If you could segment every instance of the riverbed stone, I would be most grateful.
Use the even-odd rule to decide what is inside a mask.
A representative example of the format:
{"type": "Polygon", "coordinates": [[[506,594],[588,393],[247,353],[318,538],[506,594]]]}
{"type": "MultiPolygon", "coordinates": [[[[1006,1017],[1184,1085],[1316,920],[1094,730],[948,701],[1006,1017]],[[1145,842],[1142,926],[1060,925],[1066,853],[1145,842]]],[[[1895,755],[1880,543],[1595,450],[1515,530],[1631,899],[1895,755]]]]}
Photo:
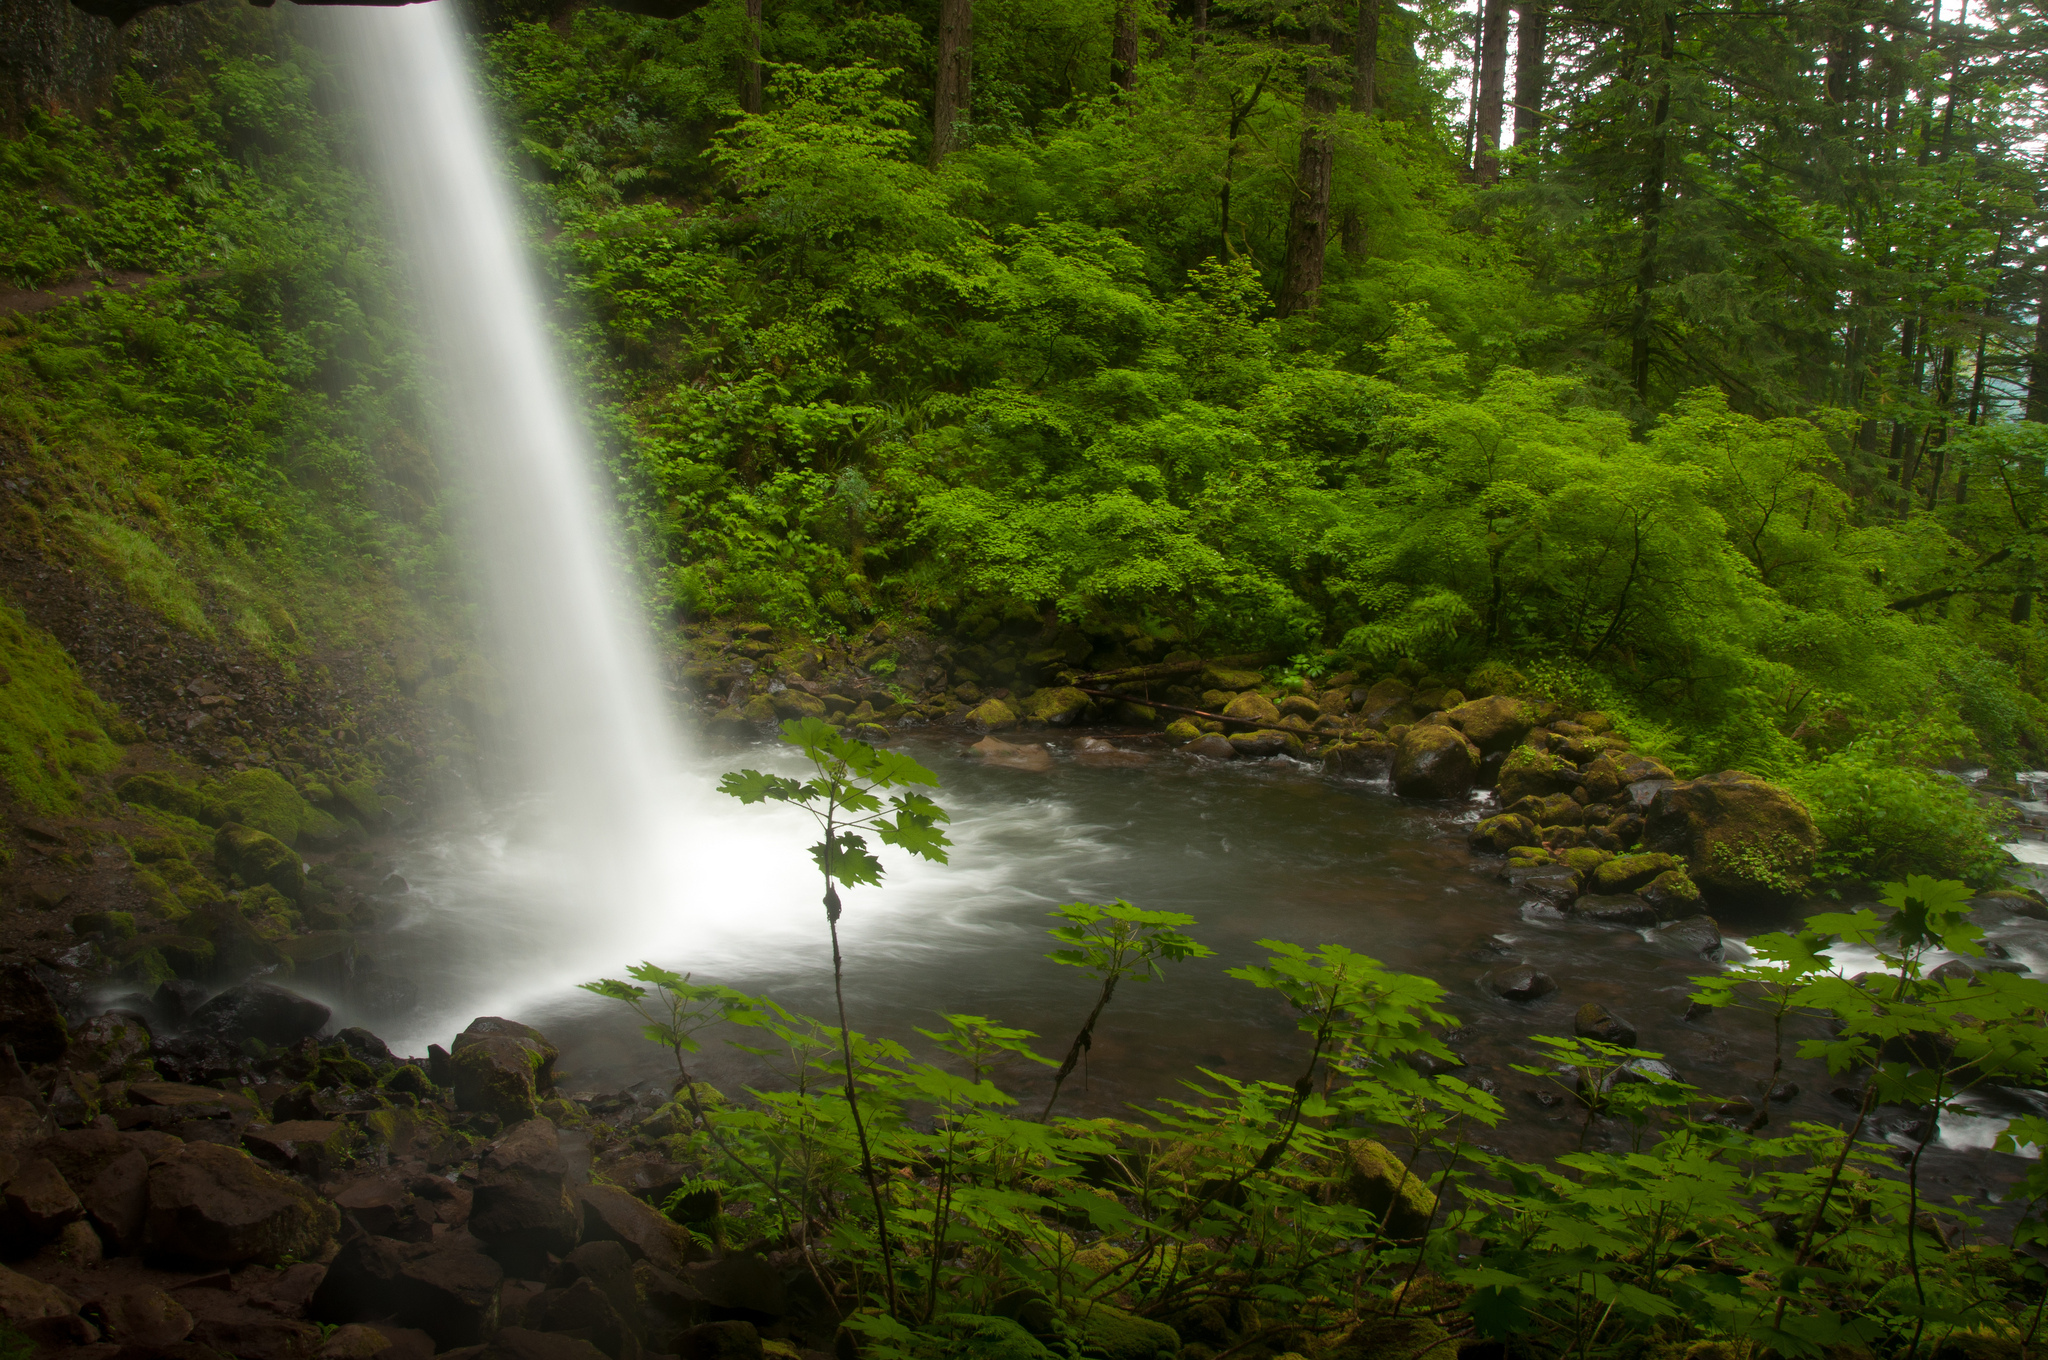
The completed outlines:
{"type": "Polygon", "coordinates": [[[1076,742],[1073,749],[1075,759],[1079,764],[1101,768],[1138,767],[1151,763],[1153,757],[1145,752],[1129,749],[1100,738],[1084,737],[1076,742]]]}
{"type": "Polygon", "coordinates": [[[1238,692],[1255,689],[1264,682],[1264,674],[1255,670],[1210,666],[1202,672],[1202,683],[1208,689],[1232,692],[1238,692]]]}
{"type": "Polygon", "coordinates": [[[1789,791],[1740,771],[1725,772],[1668,786],[1657,792],[1648,810],[1643,837],[1644,849],[1676,856],[1709,901],[1778,903],[1803,893],[1814,869],[1820,846],[1820,836],[1808,811],[1789,791]]]}
{"type": "Polygon", "coordinates": [[[510,1129],[487,1149],[482,1160],[468,1228],[507,1269],[516,1274],[536,1268],[550,1255],[564,1255],[580,1241],[582,1212],[566,1185],[567,1165],[554,1124],[545,1118],[532,1118],[510,1129]]]}
{"type": "Polygon", "coordinates": [[[1710,915],[1700,914],[1677,921],[1657,931],[1657,939],[1665,944],[1712,961],[1718,961],[1723,955],[1722,935],[1717,922],[1710,915]]]}
{"type": "Polygon", "coordinates": [[[1247,732],[1233,733],[1228,739],[1239,756],[1261,758],[1288,755],[1301,756],[1306,749],[1299,735],[1284,730],[1266,728],[1247,732]]]}
{"type": "Polygon", "coordinates": [[[689,1261],[692,1254],[690,1238],[682,1228],[643,1201],[617,1186],[591,1184],[575,1186],[572,1193],[582,1213],[581,1236],[584,1243],[612,1242],[621,1245],[630,1259],[648,1261],[658,1268],[673,1274],[689,1261]]]}
{"type": "Polygon", "coordinates": [[[84,1216],[83,1205],[54,1163],[45,1157],[35,1157],[10,1175],[0,1195],[0,1239],[15,1243],[41,1242],[55,1236],[65,1225],[84,1216]]]}
{"type": "Polygon", "coordinates": [[[334,1206],[292,1180],[268,1170],[240,1150],[213,1143],[190,1143],[161,1155],[150,1169],[145,1237],[152,1252],[212,1265],[275,1264],[287,1258],[309,1259],[318,1256],[339,1228],[339,1215],[334,1206]]]}
{"type": "Polygon", "coordinates": [[[48,1319],[62,1318],[77,1313],[79,1303],[53,1286],[0,1265],[0,1318],[19,1326],[48,1319]]]}
{"type": "Polygon", "coordinates": [[[1057,727],[1071,726],[1082,719],[1088,712],[1092,703],[1091,697],[1078,688],[1070,686],[1054,686],[1034,690],[1023,702],[1022,716],[1029,721],[1057,727]]]}
{"type": "Polygon", "coordinates": [[[1187,756],[1226,760],[1237,758],[1238,752],[1228,739],[1218,734],[1211,733],[1200,737],[1180,747],[1179,752],[1187,756]]]}
{"type": "Polygon", "coordinates": [[[1053,768],[1053,758],[1041,743],[1007,743],[990,735],[968,749],[987,765],[1033,773],[1045,773],[1053,768]]]}
{"type": "Polygon", "coordinates": [[[332,1015],[327,1006],[272,983],[256,980],[233,986],[202,1004],[191,1016],[190,1028],[204,1030],[235,1042],[253,1039],[273,1047],[288,1047],[319,1033],[332,1015]]]}
{"type": "Polygon", "coordinates": [[[988,698],[967,713],[965,720],[969,726],[984,732],[1006,731],[1016,727],[1018,720],[1017,712],[1011,705],[999,698],[988,698]]]}
{"type": "Polygon", "coordinates": [[[23,1064],[56,1062],[63,1057],[68,1043],[67,1029],[61,1013],[47,985],[28,964],[10,963],[0,967],[0,1044],[13,1047],[16,1058],[23,1064]]]}
{"type": "Polygon", "coordinates": [[[1479,753],[1456,728],[1437,724],[1421,724],[1411,727],[1401,740],[1391,774],[1396,795],[1414,798],[1444,799],[1462,796],[1470,790],[1480,765],[1479,753]]]}
{"type": "Polygon", "coordinates": [[[1556,991],[1557,985],[1549,975],[1529,965],[1521,964],[1501,969],[1492,974],[1489,983],[1494,993],[1504,999],[1517,1002],[1531,1002],[1556,991]]]}
{"type": "Polygon", "coordinates": [[[1366,722],[1375,725],[1406,722],[1414,715],[1409,705],[1411,692],[1408,686],[1398,679],[1388,678],[1377,682],[1366,691],[1358,703],[1358,716],[1366,722]]]}
{"type": "Polygon", "coordinates": [[[1605,1006],[1596,1002],[1589,1002],[1579,1007],[1574,1020],[1574,1032],[1577,1037],[1592,1039],[1619,1047],[1632,1048],[1636,1046],[1638,1035],[1633,1025],[1613,1013],[1605,1006]]]}
{"type": "Polygon", "coordinates": [[[1325,749],[1322,754],[1325,772],[1342,777],[1377,780],[1389,778],[1397,750],[1393,744],[1378,738],[1377,734],[1368,734],[1355,741],[1340,742],[1325,749]]]}
{"type": "Polygon", "coordinates": [[[1580,897],[1571,903],[1570,911],[1571,917],[1601,924],[1632,927],[1654,926],[1658,919],[1656,911],[1641,898],[1633,894],[1617,895],[1590,894],[1580,897]]]}
{"type": "Polygon", "coordinates": [[[1577,872],[1562,864],[1546,864],[1522,866],[1512,864],[1500,873],[1501,879],[1535,899],[1557,905],[1568,904],[1579,895],[1579,878],[1577,872]]]}

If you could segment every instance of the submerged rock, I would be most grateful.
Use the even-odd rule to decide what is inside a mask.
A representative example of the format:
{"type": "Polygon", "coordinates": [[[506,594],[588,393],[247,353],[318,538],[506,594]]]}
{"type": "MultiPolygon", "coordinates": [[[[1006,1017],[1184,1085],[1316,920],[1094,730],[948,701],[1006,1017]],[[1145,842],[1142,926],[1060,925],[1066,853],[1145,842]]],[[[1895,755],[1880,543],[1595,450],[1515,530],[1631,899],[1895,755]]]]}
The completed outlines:
{"type": "Polygon", "coordinates": [[[1189,756],[1228,760],[1236,758],[1238,751],[1228,739],[1218,734],[1208,734],[1194,740],[1179,748],[1180,753],[1189,756]]]}
{"type": "Polygon", "coordinates": [[[1519,1002],[1534,1001],[1557,990],[1556,982],[1548,975],[1528,965],[1516,965],[1496,971],[1488,981],[1494,993],[1504,999],[1519,1002]]]}
{"type": "Polygon", "coordinates": [[[1574,1016],[1574,1032],[1577,1037],[1592,1039],[1620,1047],[1631,1048],[1636,1046],[1638,1036],[1634,1027],[1599,1003],[1590,1002],[1581,1006],[1574,1016]]]}
{"type": "Polygon", "coordinates": [[[968,748],[988,765],[1037,773],[1051,771],[1054,762],[1050,754],[1042,744],[1012,744],[988,737],[968,748]]]}

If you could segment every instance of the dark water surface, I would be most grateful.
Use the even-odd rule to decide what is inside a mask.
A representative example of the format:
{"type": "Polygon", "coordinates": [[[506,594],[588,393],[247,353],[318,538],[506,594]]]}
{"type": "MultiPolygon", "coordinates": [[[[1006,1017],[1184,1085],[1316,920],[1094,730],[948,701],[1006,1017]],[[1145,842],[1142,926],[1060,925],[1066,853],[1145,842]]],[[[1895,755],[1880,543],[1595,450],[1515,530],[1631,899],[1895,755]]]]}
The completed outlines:
{"type": "MultiPolygon", "coordinates": [[[[1499,858],[1468,851],[1464,834],[1491,803],[1423,804],[1397,799],[1382,785],[1335,782],[1294,761],[1193,762],[1134,739],[1157,757],[1143,768],[1090,768],[1056,741],[1054,770],[1041,775],[983,766],[959,741],[913,738],[907,748],[939,773],[957,844],[948,868],[896,864],[883,887],[849,892],[844,928],[850,1024],[931,1052],[914,1032],[941,1012],[972,1013],[1037,1032],[1039,1051],[1057,1057],[1092,1004],[1096,985],[1084,973],[1047,962],[1049,911],[1062,902],[1124,898],[1142,907],[1188,913],[1214,957],[1169,966],[1164,980],[1123,985],[1098,1028],[1083,1085],[1070,1080],[1063,1112],[1126,1115],[1134,1104],[1181,1096],[1199,1066],[1245,1079],[1295,1080],[1308,1050],[1283,1002],[1226,976],[1226,969],[1264,960],[1260,939],[1340,944],[1443,985],[1467,1079],[1492,1082],[1509,1113],[1489,1143],[1519,1156],[1552,1155],[1577,1143],[1577,1107],[1546,1108],[1534,1098],[1543,1081],[1512,1069],[1544,1061],[1530,1034],[1571,1035],[1576,1008],[1598,1001],[1635,1025],[1640,1047],[1663,1052],[1682,1079],[1717,1097],[1753,1096],[1772,1068],[1770,1029],[1763,1016],[1730,1010],[1686,1021],[1691,980],[1717,966],[1655,932],[1574,923],[1498,881],[1499,858]],[[1499,1000],[1486,985],[1490,971],[1521,961],[1550,974],[1558,990],[1531,1004],[1499,1000]]],[[[448,1041],[471,1014],[500,1012],[539,1026],[562,1049],[566,1088],[581,1095],[671,1075],[667,1053],[642,1039],[626,1009],[572,990],[576,966],[615,977],[639,957],[777,999],[791,1010],[831,1015],[829,948],[804,821],[703,795],[693,800],[683,888],[631,906],[533,902],[502,856],[509,835],[486,824],[420,844],[399,867],[419,887],[391,965],[412,970],[442,1003],[411,1045],[448,1041]]],[[[1932,1194],[1986,1196],[2018,1172],[2018,1159],[1982,1151],[2001,1120],[1950,1119],[1942,1132],[1950,1148],[1922,1172],[1932,1194]]],[[[1771,1108],[1774,1130],[1800,1120],[1846,1123],[1842,1079],[1792,1057],[1785,1076],[1800,1094],[1771,1108]]],[[[2000,920],[1991,932],[2016,959],[2048,972],[2048,925],[2000,920]]],[[[758,1061],[711,1043],[698,1070],[720,1085],[766,1080],[758,1061]]],[[[1733,958],[1743,936],[1796,923],[1793,913],[1720,919],[1733,958]]],[[[1002,1083],[1034,1111],[1049,1087],[1049,1068],[1013,1068],[1002,1083]]],[[[710,769],[787,764],[778,747],[758,746],[703,759],[710,769]]],[[[1593,1142],[1614,1146],[1626,1129],[1600,1127],[1593,1142]]],[[[1818,1026],[1801,1021],[1787,1040],[1818,1036],[1818,1026]]],[[[2014,1095],[2001,1103],[2016,1114],[2032,1099],[2014,1095]]]]}

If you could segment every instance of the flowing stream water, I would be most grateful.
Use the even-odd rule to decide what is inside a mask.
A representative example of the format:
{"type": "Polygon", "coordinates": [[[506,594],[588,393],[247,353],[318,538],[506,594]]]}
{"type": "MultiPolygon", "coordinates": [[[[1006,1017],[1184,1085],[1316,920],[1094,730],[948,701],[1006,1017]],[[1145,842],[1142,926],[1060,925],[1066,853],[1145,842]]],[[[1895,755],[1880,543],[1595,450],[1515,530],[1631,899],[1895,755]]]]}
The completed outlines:
{"type": "MultiPolygon", "coordinates": [[[[623,1009],[575,989],[645,958],[823,1014],[829,1007],[829,960],[806,819],[786,809],[746,809],[714,793],[717,771],[744,763],[790,769],[778,747],[689,756],[671,717],[592,483],[594,461],[563,383],[454,13],[445,1],[392,9],[334,9],[320,18],[345,55],[399,228],[442,391],[442,448],[470,499],[465,510],[508,710],[502,732],[525,794],[487,799],[404,849],[397,866],[414,887],[376,948],[381,966],[413,977],[427,1001],[387,1037],[404,1052],[446,1042],[475,1015],[503,1014],[540,1026],[562,1049],[569,1088],[593,1092],[664,1077],[669,1067],[623,1009]]],[[[1570,1034],[1575,1008],[1594,1000],[1627,1017],[1687,1080],[1715,1093],[1748,1094],[1771,1069],[1768,1025],[1748,1013],[1686,1019],[1690,978],[1716,966],[1666,934],[1579,924],[1521,898],[1465,849],[1463,832],[1481,808],[1403,803],[1381,787],[1336,784],[1291,761],[1194,764],[1162,750],[1148,768],[1094,768],[1064,752],[1049,775],[985,768],[936,734],[909,745],[941,774],[957,847],[945,868],[892,857],[886,886],[849,893],[845,930],[852,1023],[908,1042],[940,1011],[975,1013],[1038,1031],[1042,1051],[1060,1052],[1092,999],[1088,978],[1045,962],[1047,913],[1060,902],[1116,898],[1191,914],[1216,955],[1118,992],[1068,1110],[1123,1113],[1130,1103],[1180,1096],[1203,1067],[1235,1077],[1293,1081],[1305,1046],[1276,999],[1227,978],[1227,969],[1259,960],[1261,939],[1342,944],[1444,984],[1470,1078],[1494,1084],[1513,1113],[1495,1141],[1522,1153],[1560,1151],[1576,1139],[1576,1111],[1537,1102],[1538,1033],[1570,1034]],[[1502,1001],[1485,984],[1491,971],[1520,960],[1550,973],[1559,990],[1530,1005],[1502,1001]]],[[[1984,1194],[2011,1174],[2003,1158],[1964,1155],[1998,1125],[1997,1109],[1944,1126],[1953,1153],[1926,1173],[1946,1193],[1984,1194]]],[[[1824,1070],[1795,1063],[1798,1094],[1774,1106],[1773,1122],[1844,1117],[1824,1070]]],[[[1995,932],[2013,961],[2048,970],[2048,926],[2016,920],[1995,932]]],[[[721,1083],[763,1078],[745,1056],[713,1051],[704,1070],[721,1083]]],[[[1042,1069],[1009,1074],[1024,1097],[1047,1088],[1042,1069]]],[[[1723,920],[1732,937],[1791,922],[1723,920]]]]}

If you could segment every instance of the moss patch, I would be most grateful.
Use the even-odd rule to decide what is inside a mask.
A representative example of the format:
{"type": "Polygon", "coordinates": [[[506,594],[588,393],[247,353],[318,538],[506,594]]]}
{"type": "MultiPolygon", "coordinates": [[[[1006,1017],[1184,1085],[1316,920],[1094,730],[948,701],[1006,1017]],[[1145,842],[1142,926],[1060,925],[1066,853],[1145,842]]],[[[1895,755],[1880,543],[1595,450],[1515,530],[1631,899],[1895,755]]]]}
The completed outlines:
{"type": "Polygon", "coordinates": [[[58,813],[76,808],[85,798],[77,776],[103,772],[116,764],[120,753],[105,731],[106,707],[85,685],[75,665],[52,636],[34,627],[13,607],[0,603],[0,775],[23,803],[41,812],[58,813]]]}

